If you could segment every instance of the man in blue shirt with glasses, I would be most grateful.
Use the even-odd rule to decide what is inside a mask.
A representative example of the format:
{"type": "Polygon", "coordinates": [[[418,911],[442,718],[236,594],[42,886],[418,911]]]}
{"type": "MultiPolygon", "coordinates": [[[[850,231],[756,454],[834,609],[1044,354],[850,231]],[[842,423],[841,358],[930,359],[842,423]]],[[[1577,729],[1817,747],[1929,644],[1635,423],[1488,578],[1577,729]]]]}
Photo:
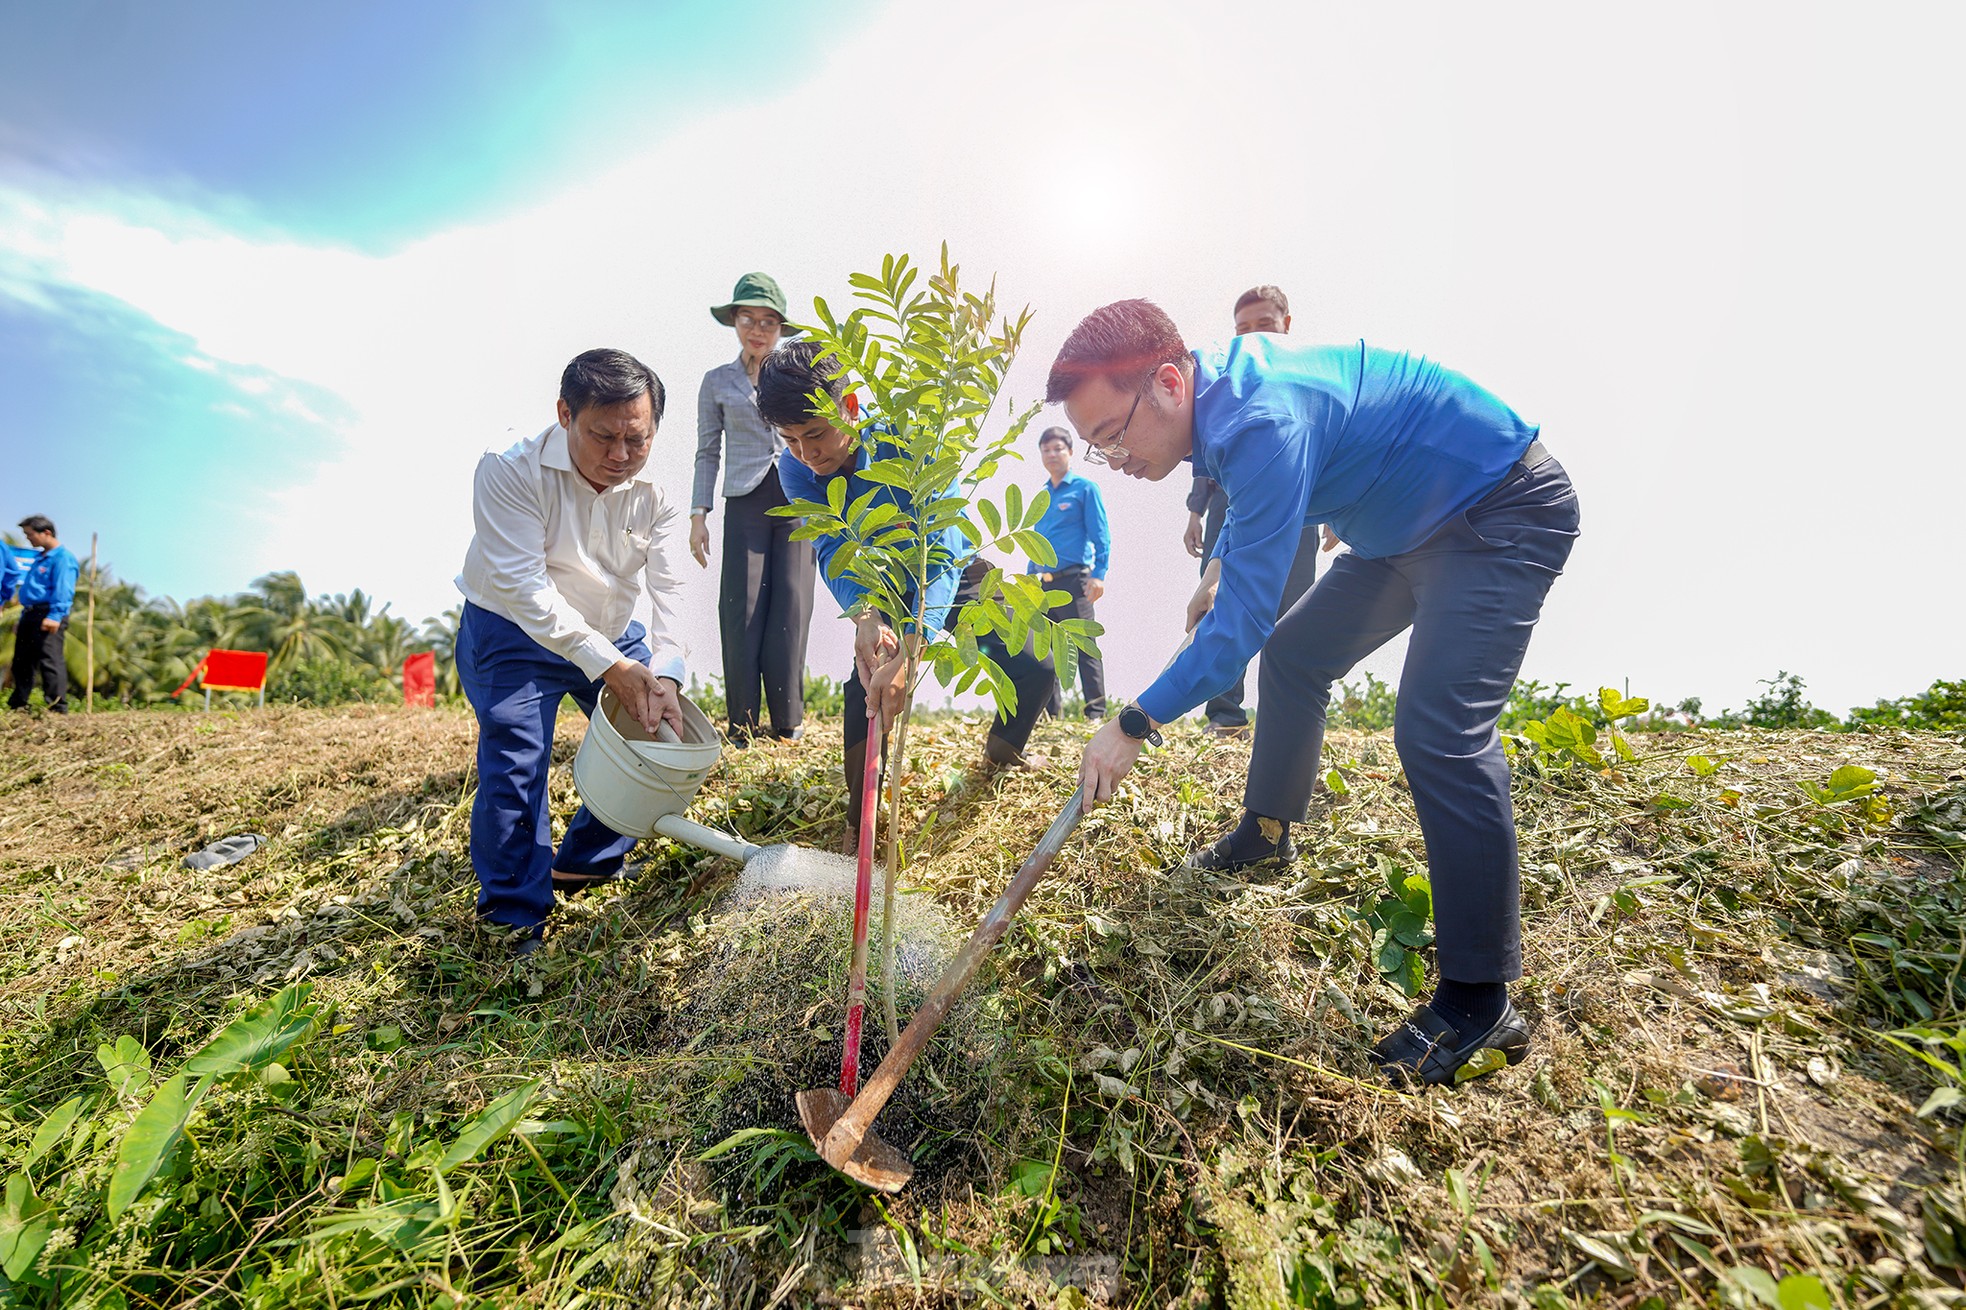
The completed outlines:
{"type": "MultiPolygon", "coordinates": [[[[1032,561],[1025,571],[1040,576],[1050,589],[1065,592],[1069,598],[1050,610],[1052,620],[1095,619],[1094,605],[1103,597],[1111,552],[1111,533],[1100,487],[1088,478],[1070,471],[1073,444],[1068,429],[1050,426],[1039,437],[1041,459],[1050,479],[1045,489],[1050,499],[1036,529],[1052,547],[1056,562],[1045,568],[1032,561]]],[[[1095,721],[1105,716],[1103,661],[1095,651],[1079,650],[1077,666],[1086,719],[1095,721]]],[[[1046,711],[1057,718],[1063,707],[1061,687],[1055,680],[1046,711]]]]}
{"type": "Polygon", "coordinates": [[[1522,975],[1517,854],[1507,761],[1496,729],[1545,599],[1579,532],[1578,502],[1564,469],[1543,450],[1537,429],[1470,380],[1420,356],[1366,346],[1301,346],[1269,333],[1240,336],[1224,349],[1191,353],[1170,318],[1150,302],[1132,299],[1096,309],[1070,335],[1049,373],[1047,401],[1062,403],[1093,458],[1137,479],[1160,480],[1188,463],[1223,486],[1231,506],[1221,542],[1191,609],[1200,615],[1192,641],[1128,709],[1093,736],[1081,761],[1081,782],[1091,803],[1107,800],[1157,729],[1221,690],[1260,648],[1259,713],[1240,825],[1190,862],[1224,871],[1295,858],[1288,826],[1307,820],[1332,683],[1402,630],[1412,630],[1399,690],[1395,738],[1426,845],[1435,909],[1440,980],[1434,996],[1373,1049],[1388,1077],[1446,1084],[1484,1048],[1518,1063],[1529,1047],[1528,1026],[1509,1001],[1507,984],[1522,975]],[[1280,618],[1277,605],[1306,523],[1327,522],[1351,548],[1280,618]]]}

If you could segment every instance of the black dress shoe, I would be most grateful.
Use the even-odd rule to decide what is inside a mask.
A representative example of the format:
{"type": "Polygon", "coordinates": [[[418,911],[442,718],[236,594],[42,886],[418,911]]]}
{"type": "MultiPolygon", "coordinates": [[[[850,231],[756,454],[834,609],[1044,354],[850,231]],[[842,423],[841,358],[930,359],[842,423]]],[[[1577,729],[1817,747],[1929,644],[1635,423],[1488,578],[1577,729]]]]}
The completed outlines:
{"type": "Polygon", "coordinates": [[[1295,863],[1296,853],[1293,841],[1287,829],[1271,853],[1251,858],[1238,858],[1233,849],[1234,833],[1226,835],[1204,850],[1191,853],[1184,862],[1189,867],[1211,872],[1224,873],[1280,868],[1295,863]]]}
{"type": "Polygon", "coordinates": [[[1512,1004],[1507,1005],[1500,1019],[1492,1027],[1468,1040],[1440,1018],[1428,1005],[1421,1004],[1407,1021],[1372,1047],[1373,1058],[1390,1081],[1430,1084],[1452,1084],[1457,1074],[1484,1049],[1499,1050],[1509,1066],[1521,1062],[1530,1045],[1528,1024],[1512,1004]]]}

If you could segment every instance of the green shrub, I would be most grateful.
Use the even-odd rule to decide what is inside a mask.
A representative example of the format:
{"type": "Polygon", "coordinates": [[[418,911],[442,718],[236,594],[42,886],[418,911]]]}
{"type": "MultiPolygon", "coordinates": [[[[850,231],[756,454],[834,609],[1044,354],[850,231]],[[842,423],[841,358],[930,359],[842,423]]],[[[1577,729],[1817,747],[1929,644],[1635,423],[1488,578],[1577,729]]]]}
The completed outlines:
{"type": "Polygon", "coordinates": [[[1925,692],[1915,696],[1878,701],[1874,707],[1852,709],[1847,723],[1851,729],[1906,729],[1948,731],[1966,729],[1966,680],[1950,681],[1938,680],[1925,692]]]}
{"type": "Polygon", "coordinates": [[[269,702],[329,706],[357,702],[385,702],[401,699],[400,689],[389,676],[365,664],[335,656],[317,656],[292,661],[270,671],[265,694],[269,702]]]}
{"type": "Polygon", "coordinates": [[[1779,670],[1774,679],[1761,681],[1767,692],[1748,701],[1743,717],[1746,723],[1752,726],[1774,729],[1834,729],[1842,726],[1835,716],[1810,704],[1802,695],[1806,684],[1800,676],[1779,670]]]}
{"type": "Polygon", "coordinates": [[[1369,672],[1364,675],[1364,687],[1355,687],[1349,682],[1340,683],[1335,690],[1334,701],[1328,717],[1333,726],[1365,730],[1383,730],[1394,726],[1397,697],[1391,686],[1369,672]]]}

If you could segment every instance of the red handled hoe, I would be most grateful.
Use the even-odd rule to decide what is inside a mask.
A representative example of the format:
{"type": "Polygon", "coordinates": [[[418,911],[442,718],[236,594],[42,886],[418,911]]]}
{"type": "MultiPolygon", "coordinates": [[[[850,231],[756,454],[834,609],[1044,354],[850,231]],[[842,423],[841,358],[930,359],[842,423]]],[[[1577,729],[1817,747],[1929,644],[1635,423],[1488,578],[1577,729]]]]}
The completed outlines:
{"type": "MultiPolygon", "coordinates": [[[[964,990],[983,959],[1001,937],[1082,817],[1084,788],[1075,793],[935,985],[932,992],[857,1096],[843,1067],[842,1088],[799,1091],[796,1101],[802,1124],[825,1162],[869,1188],[896,1193],[910,1180],[914,1168],[907,1158],[871,1130],[871,1124],[964,990]]],[[[855,922],[855,951],[850,998],[847,1068],[857,1063],[859,1006],[864,1005],[866,939],[865,910],[870,879],[866,810],[871,794],[863,803],[862,863],[855,922]]]]}
{"type": "Polygon", "coordinates": [[[882,722],[874,696],[868,696],[868,731],[865,752],[852,935],[852,954],[846,1024],[838,1093],[844,1098],[852,1098],[858,1090],[860,1050],[866,997],[872,869],[877,811],[879,807],[878,784],[882,742],[882,722]]]}

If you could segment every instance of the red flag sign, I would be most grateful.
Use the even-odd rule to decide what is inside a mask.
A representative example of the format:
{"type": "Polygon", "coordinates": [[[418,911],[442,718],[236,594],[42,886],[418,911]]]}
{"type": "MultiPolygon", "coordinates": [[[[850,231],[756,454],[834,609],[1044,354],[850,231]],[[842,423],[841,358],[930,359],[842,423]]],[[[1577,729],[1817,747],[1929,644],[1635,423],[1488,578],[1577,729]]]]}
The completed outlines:
{"type": "Polygon", "coordinates": [[[403,672],[404,702],[408,706],[435,707],[435,652],[423,652],[409,656],[404,663],[403,672]]]}

